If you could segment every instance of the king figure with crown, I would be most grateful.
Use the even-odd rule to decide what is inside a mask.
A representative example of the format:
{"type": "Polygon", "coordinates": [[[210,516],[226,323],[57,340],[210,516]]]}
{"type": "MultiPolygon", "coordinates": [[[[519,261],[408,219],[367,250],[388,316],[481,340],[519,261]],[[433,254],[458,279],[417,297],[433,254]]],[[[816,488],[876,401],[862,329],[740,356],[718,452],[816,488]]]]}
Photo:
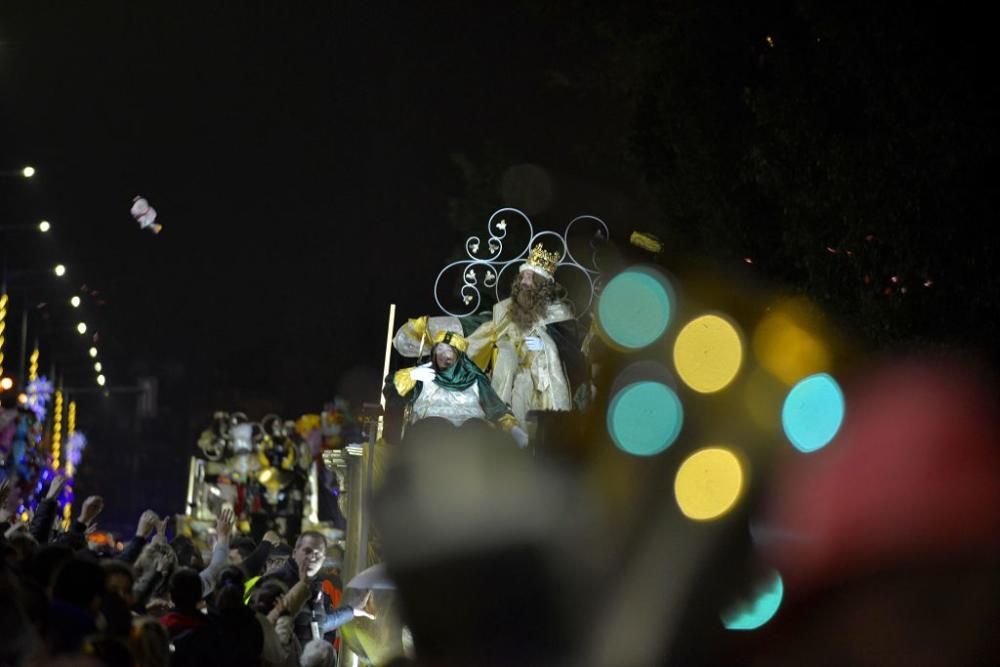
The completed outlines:
{"type": "Polygon", "coordinates": [[[457,425],[472,416],[494,422],[510,431],[521,441],[529,411],[567,411],[573,409],[573,389],[586,383],[587,363],[581,350],[579,326],[572,307],[554,276],[560,257],[537,243],[530,251],[511,287],[511,295],[495,304],[490,312],[460,318],[448,316],[424,317],[409,320],[394,336],[394,348],[404,357],[419,357],[431,352],[432,362],[420,366],[404,369],[388,378],[386,388],[391,396],[408,398],[411,402],[410,422],[433,416],[447,418],[457,425]],[[449,338],[458,363],[453,366],[467,368],[467,376],[477,375],[482,379],[457,392],[459,386],[441,382],[443,367],[436,358],[444,337],[449,338]],[[425,389],[418,393],[409,391],[414,384],[425,389]]]}
{"type": "MultiPolygon", "coordinates": [[[[555,280],[554,274],[559,260],[558,254],[546,251],[539,242],[531,249],[527,261],[522,264],[511,289],[511,296],[500,301],[493,307],[491,316],[480,324],[468,337],[469,348],[467,354],[479,367],[491,373],[493,387],[500,399],[509,404],[519,423],[524,424],[529,410],[564,411],[573,408],[573,388],[586,381],[587,365],[580,346],[581,338],[572,306],[565,297],[565,291],[555,280]]],[[[462,321],[467,328],[471,321],[462,321]]]]}

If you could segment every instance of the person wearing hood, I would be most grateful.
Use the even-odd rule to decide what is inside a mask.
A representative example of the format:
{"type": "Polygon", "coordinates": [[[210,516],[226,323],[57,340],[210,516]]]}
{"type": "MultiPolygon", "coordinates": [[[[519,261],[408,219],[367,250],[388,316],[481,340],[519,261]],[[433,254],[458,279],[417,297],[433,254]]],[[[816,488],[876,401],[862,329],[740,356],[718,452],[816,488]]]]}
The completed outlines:
{"type": "MultiPolygon", "coordinates": [[[[409,412],[408,422],[412,424],[424,419],[435,418],[445,419],[457,427],[472,419],[486,420],[509,432],[522,447],[527,446],[528,438],[507,404],[502,401],[492,386],[490,380],[466,354],[468,343],[459,332],[449,327],[436,331],[430,347],[431,362],[398,370],[386,380],[384,391],[387,400],[397,403],[406,402],[409,412]]],[[[396,349],[405,356],[418,356],[422,350],[413,355],[412,339],[415,332],[421,349],[429,336],[427,327],[436,324],[421,318],[408,323],[396,337],[396,349]]],[[[430,318],[434,320],[448,318],[430,318]]]]}

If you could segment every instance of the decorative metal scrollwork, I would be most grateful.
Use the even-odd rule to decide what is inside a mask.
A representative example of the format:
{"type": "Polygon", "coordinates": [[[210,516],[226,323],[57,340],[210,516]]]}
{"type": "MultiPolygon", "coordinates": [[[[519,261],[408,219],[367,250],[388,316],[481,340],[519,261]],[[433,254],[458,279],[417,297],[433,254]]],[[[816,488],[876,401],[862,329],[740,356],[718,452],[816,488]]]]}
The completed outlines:
{"type": "Polygon", "coordinates": [[[533,224],[526,214],[516,208],[502,208],[492,214],[487,223],[488,238],[484,249],[483,239],[475,235],[468,238],[464,245],[467,257],[448,264],[439,273],[434,284],[434,298],[441,311],[450,316],[462,317],[478,313],[484,301],[484,294],[491,296],[490,300],[500,301],[501,276],[512,266],[518,266],[526,260],[532,247],[538,243],[548,244],[547,250],[559,253],[558,269],[568,269],[580,272],[586,280],[589,290],[585,297],[583,307],[578,309],[578,316],[586,313],[592,305],[596,286],[600,273],[596,255],[596,242],[607,240],[609,236],[608,226],[600,218],[590,215],[581,215],[570,221],[562,234],[547,230],[535,232],[533,224]],[[581,264],[570,250],[569,238],[574,225],[590,224],[597,228],[590,243],[592,253],[589,265],[581,264]],[[446,275],[460,270],[462,278],[459,294],[462,304],[469,309],[456,313],[444,306],[441,289],[450,282],[442,280],[446,275]],[[522,223],[527,226],[528,241],[517,255],[507,259],[502,258],[509,225],[522,223]],[[480,256],[481,249],[487,252],[480,256]]]}

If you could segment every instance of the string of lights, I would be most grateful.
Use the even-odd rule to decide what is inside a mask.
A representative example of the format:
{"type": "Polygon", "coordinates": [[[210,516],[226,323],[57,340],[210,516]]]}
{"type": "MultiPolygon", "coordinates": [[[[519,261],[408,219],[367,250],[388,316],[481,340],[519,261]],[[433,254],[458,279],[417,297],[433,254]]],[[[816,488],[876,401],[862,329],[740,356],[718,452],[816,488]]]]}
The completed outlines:
{"type": "MultiPolygon", "coordinates": [[[[0,390],[8,390],[12,387],[6,386],[7,379],[4,375],[4,347],[5,339],[4,335],[6,326],[7,306],[9,298],[5,288],[0,294],[0,384],[0,390]]],[[[11,386],[14,384],[11,381],[11,386]]]]}
{"type": "MultiPolygon", "coordinates": [[[[68,438],[71,442],[76,434],[77,401],[70,401],[68,406],[67,419],[67,430],[68,438]]],[[[72,456],[66,456],[65,470],[67,478],[72,478],[75,471],[72,456]]]]}
{"type": "Polygon", "coordinates": [[[57,470],[60,466],[62,435],[62,419],[64,398],[62,390],[55,391],[55,398],[53,414],[53,426],[51,442],[52,460],[52,465],[57,470]]]}
{"type": "Polygon", "coordinates": [[[36,381],[38,378],[38,372],[40,352],[37,342],[29,358],[28,380],[29,384],[36,381]]]}

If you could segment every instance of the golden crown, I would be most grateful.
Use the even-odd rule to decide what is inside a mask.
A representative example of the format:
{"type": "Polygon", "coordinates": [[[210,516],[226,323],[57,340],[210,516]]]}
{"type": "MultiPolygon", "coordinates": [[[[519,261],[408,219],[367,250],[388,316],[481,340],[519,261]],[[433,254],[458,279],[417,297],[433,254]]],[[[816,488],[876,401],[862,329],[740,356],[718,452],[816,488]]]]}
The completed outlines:
{"type": "Polygon", "coordinates": [[[526,265],[540,269],[551,276],[555,271],[560,257],[558,253],[554,252],[551,253],[546,251],[541,243],[537,243],[531,250],[526,265]]]}

